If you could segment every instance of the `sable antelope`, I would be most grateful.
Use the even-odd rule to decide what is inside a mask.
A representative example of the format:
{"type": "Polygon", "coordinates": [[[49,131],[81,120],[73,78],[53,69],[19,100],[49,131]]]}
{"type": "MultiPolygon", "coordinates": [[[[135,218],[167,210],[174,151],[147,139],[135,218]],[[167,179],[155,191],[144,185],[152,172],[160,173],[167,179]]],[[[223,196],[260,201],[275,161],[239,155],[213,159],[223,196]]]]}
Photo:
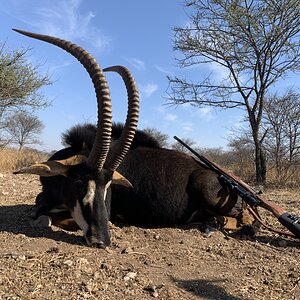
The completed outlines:
{"type": "MultiPolygon", "coordinates": [[[[192,222],[199,222],[209,220],[213,216],[228,229],[235,229],[239,226],[253,223],[254,219],[247,212],[245,203],[234,191],[230,191],[219,179],[218,175],[188,154],[173,150],[161,148],[158,142],[152,140],[144,133],[137,130],[131,148],[117,170],[132,183],[133,188],[126,188],[119,186],[112,186],[111,221],[115,220],[120,216],[127,223],[139,226],[156,227],[180,225],[192,222]]],[[[113,125],[112,138],[117,139],[121,132],[120,126],[113,125]]]]}
{"type": "Polygon", "coordinates": [[[47,190],[54,198],[59,189],[60,196],[59,200],[62,205],[66,207],[83,232],[88,245],[102,248],[110,245],[110,234],[108,225],[110,205],[110,183],[129,185],[131,184],[120,174],[116,170],[129,149],[136,130],[139,110],[139,95],[133,77],[126,68],[119,66],[110,67],[102,70],[95,60],[87,51],[72,43],[58,38],[13,29],[18,32],[29,37],[41,40],[60,47],[75,57],[85,68],[93,81],[98,105],[98,123],[88,155],[84,155],[85,150],[77,151],[73,148],[65,151],[69,153],[63,159],[52,160],[24,168],[14,173],[29,173],[43,176],[44,180],[54,183],[53,190],[47,190]],[[118,72],[122,77],[125,83],[128,95],[128,111],[125,126],[120,138],[117,142],[111,145],[111,128],[112,122],[110,93],[103,71],[111,71],[118,72]]]}
{"type": "MultiPolygon", "coordinates": [[[[228,229],[235,229],[237,225],[251,224],[253,220],[245,211],[245,205],[235,192],[230,192],[220,183],[217,175],[192,157],[180,152],[161,148],[156,140],[142,131],[137,130],[130,149],[117,170],[133,183],[131,188],[114,185],[112,187],[110,220],[114,222],[122,219],[125,223],[146,227],[156,227],[180,225],[195,221],[206,221],[213,216],[228,229]]],[[[59,176],[49,178],[41,177],[43,191],[36,197],[36,220],[45,215],[52,217],[55,225],[68,229],[74,229],[74,224],[69,219],[69,214],[65,207],[61,207],[63,197],[62,192],[65,179],[59,176]]],[[[75,155],[83,154],[88,155],[93,143],[96,132],[96,126],[89,124],[75,126],[63,134],[63,143],[71,146],[55,153],[49,160],[56,160],[67,159],[75,155]]],[[[123,131],[123,126],[119,124],[112,124],[112,140],[117,141],[123,131]]]]}

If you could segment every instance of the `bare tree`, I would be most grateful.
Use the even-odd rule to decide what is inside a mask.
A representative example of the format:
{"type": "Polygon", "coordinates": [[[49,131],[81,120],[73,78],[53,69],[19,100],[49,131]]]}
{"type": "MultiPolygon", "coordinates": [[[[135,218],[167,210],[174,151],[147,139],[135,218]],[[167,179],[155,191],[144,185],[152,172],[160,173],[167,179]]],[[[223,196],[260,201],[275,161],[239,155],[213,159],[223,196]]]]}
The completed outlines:
{"type": "Polygon", "coordinates": [[[18,111],[13,115],[12,115],[6,123],[6,131],[10,137],[10,142],[19,146],[19,152],[25,145],[36,144],[40,144],[38,136],[42,131],[44,127],[43,123],[35,116],[25,111],[18,111]]]}
{"type": "Polygon", "coordinates": [[[299,160],[300,158],[300,94],[293,90],[289,89],[284,94],[280,96],[276,93],[266,100],[265,111],[265,115],[263,119],[263,125],[266,129],[267,134],[264,142],[269,158],[274,165],[276,172],[277,181],[283,182],[287,181],[293,174],[292,170],[299,160]]]}
{"type": "Polygon", "coordinates": [[[144,131],[148,134],[155,138],[158,142],[161,147],[167,147],[168,145],[168,140],[169,136],[167,134],[163,133],[156,129],[152,128],[145,128],[144,131]]]}
{"type": "MultiPolygon", "coordinates": [[[[185,147],[179,142],[175,142],[175,143],[171,145],[171,147],[172,149],[186,153],[190,153],[188,149],[185,147]]],[[[191,147],[196,144],[196,142],[189,138],[183,138],[182,141],[186,144],[191,147]]],[[[197,151],[197,149],[194,150],[197,151]]]]}
{"type": "Polygon", "coordinates": [[[169,77],[170,86],[168,91],[170,104],[178,104],[189,103],[198,107],[207,105],[222,108],[241,108],[245,110],[251,129],[255,150],[256,178],[258,183],[264,183],[266,179],[265,157],[262,146],[264,136],[261,131],[261,122],[264,109],[265,97],[274,83],[290,71],[299,71],[300,65],[300,2],[296,0],[207,0],[185,0],[185,6],[194,10],[190,15],[190,22],[185,28],[174,28],[174,49],[182,54],[178,59],[179,66],[183,68],[205,63],[213,64],[226,70],[227,76],[219,80],[210,75],[196,83],[177,77],[169,77]]]}
{"type": "Polygon", "coordinates": [[[232,159],[228,164],[232,166],[234,173],[246,180],[250,182],[255,182],[255,163],[254,165],[255,157],[255,149],[253,141],[251,138],[251,132],[250,128],[245,128],[242,130],[238,131],[238,135],[232,135],[229,140],[228,146],[230,149],[227,153],[228,157],[232,159]]]}
{"type": "Polygon", "coordinates": [[[45,107],[49,105],[49,101],[39,91],[43,86],[51,84],[51,82],[48,75],[40,75],[39,70],[40,66],[31,64],[26,56],[27,56],[30,49],[16,50],[6,50],[3,44],[0,48],[0,139],[3,135],[3,131],[7,117],[11,113],[13,109],[22,109],[25,107],[29,107],[33,109],[45,107]]]}

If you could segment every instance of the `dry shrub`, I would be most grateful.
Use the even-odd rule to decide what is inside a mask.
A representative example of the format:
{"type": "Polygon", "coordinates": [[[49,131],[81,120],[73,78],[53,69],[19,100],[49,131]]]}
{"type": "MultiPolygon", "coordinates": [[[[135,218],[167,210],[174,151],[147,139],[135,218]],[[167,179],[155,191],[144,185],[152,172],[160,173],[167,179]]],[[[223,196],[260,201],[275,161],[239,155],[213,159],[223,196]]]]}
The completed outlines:
{"type": "MultiPolygon", "coordinates": [[[[256,185],[256,176],[255,163],[253,155],[244,151],[240,152],[236,151],[223,151],[219,149],[202,149],[199,152],[205,155],[224,169],[230,173],[235,175],[241,178],[245,182],[251,185],[256,185]]],[[[276,174],[274,166],[270,162],[268,163],[267,178],[267,182],[266,187],[275,188],[279,188],[300,189],[300,165],[296,163],[288,168],[282,170],[280,177],[276,174]]]]}
{"type": "Polygon", "coordinates": [[[239,177],[244,181],[248,183],[255,183],[255,164],[252,158],[249,154],[241,153],[230,151],[223,151],[219,149],[206,149],[201,152],[214,162],[218,164],[224,170],[239,177]]]}
{"type": "Polygon", "coordinates": [[[35,163],[47,160],[48,156],[47,154],[38,151],[33,149],[24,149],[20,151],[17,150],[12,148],[0,148],[0,170],[3,172],[11,172],[25,166],[35,163]]]}
{"type": "Polygon", "coordinates": [[[267,180],[269,185],[275,188],[283,188],[281,187],[289,188],[293,188],[300,189],[300,170],[299,163],[297,166],[296,164],[283,171],[282,172],[279,177],[273,166],[273,169],[271,165],[267,173],[267,180]]]}

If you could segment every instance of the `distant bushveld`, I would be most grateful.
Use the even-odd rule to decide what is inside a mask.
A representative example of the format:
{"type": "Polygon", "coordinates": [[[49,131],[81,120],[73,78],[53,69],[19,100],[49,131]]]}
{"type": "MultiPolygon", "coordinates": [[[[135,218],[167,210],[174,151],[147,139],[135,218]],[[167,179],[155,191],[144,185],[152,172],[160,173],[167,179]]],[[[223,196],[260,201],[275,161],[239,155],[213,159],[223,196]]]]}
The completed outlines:
{"type": "MultiPolygon", "coordinates": [[[[255,168],[253,159],[249,153],[238,153],[231,151],[223,151],[219,149],[197,149],[200,153],[205,155],[225,169],[238,176],[247,183],[251,185],[255,185],[255,168]]],[[[30,148],[25,148],[20,151],[14,148],[2,147],[0,150],[0,172],[11,172],[34,163],[45,161],[53,154],[53,152],[49,153],[30,148]]],[[[275,167],[272,163],[269,162],[267,176],[267,187],[286,188],[300,188],[300,168],[297,164],[284,168],[284,165],[282,168],[280,177],[278,177],[275,167]]]]}
{"type": "Polygon", "coordinates": [[[20,151],[17,150],[13,148],[0,148],[0,171],[3,172],[13,172],[13,171],[22,167],[27,166],[33,163],[36,163],[47,160],[51,154],[29,148],[25,148],[20,151]]]}

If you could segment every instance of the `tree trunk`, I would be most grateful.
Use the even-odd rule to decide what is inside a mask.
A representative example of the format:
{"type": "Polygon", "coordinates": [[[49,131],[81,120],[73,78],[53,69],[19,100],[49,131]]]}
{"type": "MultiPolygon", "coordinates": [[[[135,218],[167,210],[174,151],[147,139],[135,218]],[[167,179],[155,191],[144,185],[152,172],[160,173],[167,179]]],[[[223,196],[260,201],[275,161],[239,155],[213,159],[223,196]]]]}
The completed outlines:
{"type": "Polygon", "coordinates": [[[260,153],[261,170],[261,176],[262,182],[260,183],[265,184],[266,184],[267,165],[266,160],[265,151],[262,145],[261,144],[260,153]]]}
{"type": "Polygon", "coordinates": [[[266,182],[266,159],[263,148],[261,144],[262,143],[255,143],[255,154],[256,172],[256,183],[259,184],[264,185],[266,182]]]}
{"type": "Polygon", "coordinates": [[[250,119],[255,150],[255,155],[256,175],[256,183],[259,185],[264,185],[266,182],[266,159],[264,151],[262,144],[262,142],[259,138],[259,129],[258,131],[259,126],[258,123],[253,116],[254,115],[250,115],[250,119]]]}

